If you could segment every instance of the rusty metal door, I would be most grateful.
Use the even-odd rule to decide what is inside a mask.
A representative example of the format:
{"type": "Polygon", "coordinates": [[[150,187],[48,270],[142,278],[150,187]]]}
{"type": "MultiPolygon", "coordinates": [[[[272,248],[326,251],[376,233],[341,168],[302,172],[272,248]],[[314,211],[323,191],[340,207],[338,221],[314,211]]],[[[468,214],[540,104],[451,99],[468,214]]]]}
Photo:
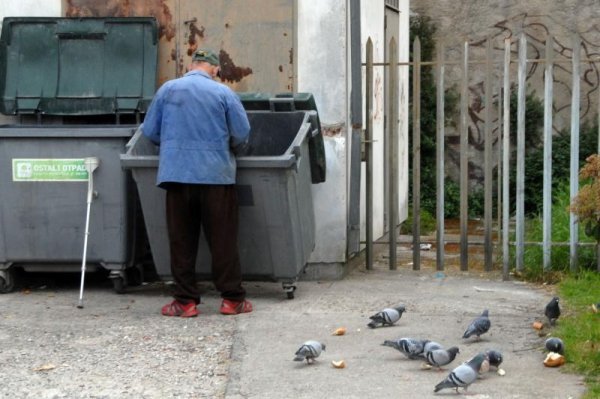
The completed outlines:
{"type": "Polygon", "coordinates": [[[93,16],[155,16],[159,24],[159,49],[158,84],[184,74],[191,60],[191,55],[196,48],[211,48],[219,53],[222,66],[222,81],[237,91],[255,91],[275,93],[294,91],[294,37],[295,33],[294,14],[294,0],[63,0],[63,9],[68,17],[93,16]]]}

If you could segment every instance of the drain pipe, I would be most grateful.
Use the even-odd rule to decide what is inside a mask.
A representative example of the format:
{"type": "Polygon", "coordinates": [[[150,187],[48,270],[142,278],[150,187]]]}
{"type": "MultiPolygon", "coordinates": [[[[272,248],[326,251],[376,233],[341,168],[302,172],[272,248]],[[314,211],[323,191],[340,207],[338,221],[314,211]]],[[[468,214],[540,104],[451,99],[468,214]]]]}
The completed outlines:
{"type": "Polygon", "coordinates": [[[362,122],[362,78],[361,55],[361,23],[360,0],[349,0],[350,14],[349,24],[350,30],[350,69],[351,77],[350,108],[350,120],[352,126],[350,140],[350,149],[349,160],[350,158],[349,200],[347,234],[348,239],[347,244],[347,257],[360,251],[360,197],[361,175],[361,144],[362,122]]]}

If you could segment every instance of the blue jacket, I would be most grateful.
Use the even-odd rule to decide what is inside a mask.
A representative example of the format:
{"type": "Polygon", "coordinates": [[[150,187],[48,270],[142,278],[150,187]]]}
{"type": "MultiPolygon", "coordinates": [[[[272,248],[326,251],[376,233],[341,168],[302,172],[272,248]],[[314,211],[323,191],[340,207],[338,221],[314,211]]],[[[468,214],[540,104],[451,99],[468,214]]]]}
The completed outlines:
{"type": "Polygon", "coordinates": [[[159,166],[157,178],[157,186],[169,182],[200,184],[234,184],[236,176],[236,163],[231,148],[247,141],[250,129],[248,118],[238,96],[226,85],[216,82],[205,72],[196,70],[186,73],[183,77],[169,81],[162,85],[155,95],[146,115],[142,128],[143,134],[160,147],[159,166]]]}

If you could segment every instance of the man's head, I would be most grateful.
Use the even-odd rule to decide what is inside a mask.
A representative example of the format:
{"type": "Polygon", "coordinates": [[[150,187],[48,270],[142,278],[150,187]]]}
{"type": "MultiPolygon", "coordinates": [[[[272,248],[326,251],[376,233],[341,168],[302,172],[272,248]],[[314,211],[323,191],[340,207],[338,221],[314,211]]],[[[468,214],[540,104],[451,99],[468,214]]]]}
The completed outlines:
{"type": "Polygon", "coordinates": [[[192,69],[200,69],[208,73],[211,77],[215,78],[219,74],[220,70],[220,63],[219,58],[217,54],[211,50],[207,49],[199,49],[194,52],[192,56],[192,69]]]}

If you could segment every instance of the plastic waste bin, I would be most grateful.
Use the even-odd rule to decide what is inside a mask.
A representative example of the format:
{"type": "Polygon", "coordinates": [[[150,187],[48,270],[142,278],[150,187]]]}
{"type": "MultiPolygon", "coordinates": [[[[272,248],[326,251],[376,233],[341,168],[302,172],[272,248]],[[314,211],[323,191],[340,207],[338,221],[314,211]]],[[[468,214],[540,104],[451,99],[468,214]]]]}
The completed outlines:
{"type": "Polygon", "coordinates": [[[0,39],[0,113],[19,116],[20,124],[0,126],[0,292],[10,292],[14,287],[14,267],[20,267],[28,271],[80,271],[85,230],[87,175],[83,161],[86,157],[97,157],[100,163],[94,174],[95,197],[91,211],[86,270],[108,269],[118,292],[127,284],[125,271],[133,266],[133,214],[135,187],[128,172],[121,169],[119,159],[153,96],[156,86],[157,46],[157,25],[154,18],[33,18],[13,17],[4,19],[0,39]]]}
{"type": "MultiPolygon", "coordinates": [[[[312,193],[311,165],[309,151],[309,141],[321,133],[316,110],[298,111],[252,111],[246,108],[251,127],[250,139],[247,152],[237,155],[237,185],[240,208],[239,248],[242,272],[245,279],[264,279],[281,282],[289,299],[293,298],[299,273],[304,269],[315,244],[315,226],[312,193]]],[[[156,176],[158,168],[158,148],[137,131],[129,143],[127,152],[120,157],[123,168],[131,169],[139,194],[153,259],[159,276],[168,278],[171,274],[169,248],[165,212],[165,191],[156,186],[156,176]]],[[[211,258],[206,242],[202,237],[195,271],[199,277],[210,276],[211,258]]],[[[256,95],[240,95],[246,107],[248,98],[256,99],[256,95]]]]}

